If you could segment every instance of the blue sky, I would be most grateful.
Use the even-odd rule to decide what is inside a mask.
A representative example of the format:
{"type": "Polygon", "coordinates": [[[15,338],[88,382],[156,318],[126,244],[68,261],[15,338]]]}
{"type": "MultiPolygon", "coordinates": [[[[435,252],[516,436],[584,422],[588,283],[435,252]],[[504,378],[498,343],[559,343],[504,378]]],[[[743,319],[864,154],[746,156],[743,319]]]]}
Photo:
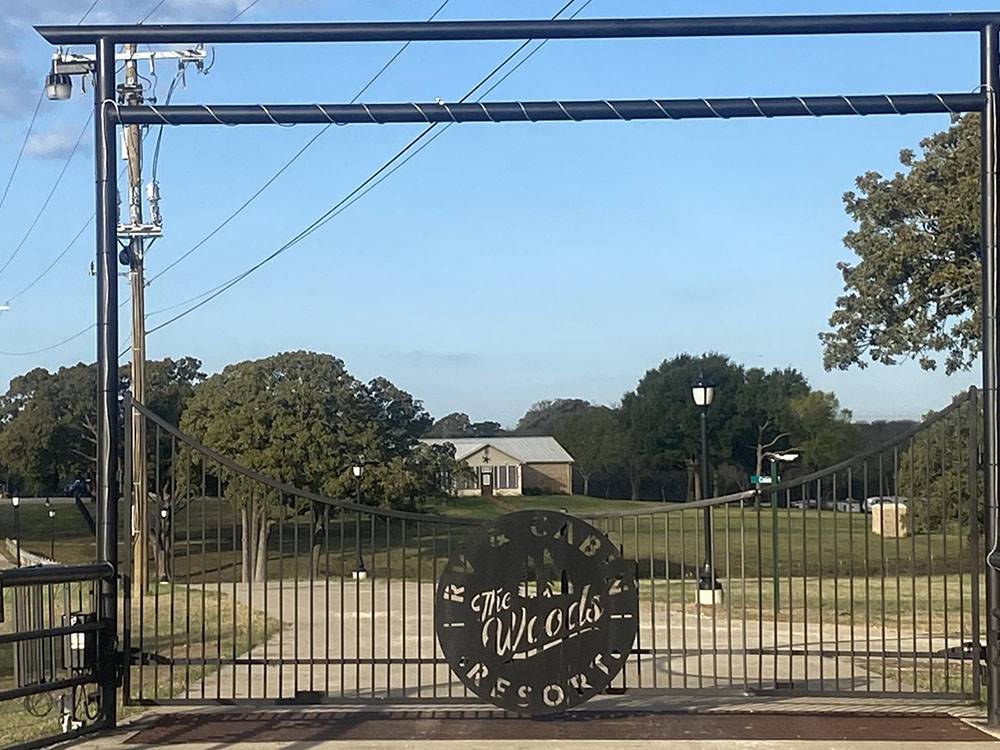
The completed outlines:
{"type": "MultiPolygon", "coordinates": [[[[840,198],[864,170],[894,171],[899,150],[948,125],[941,115],[882,118],[455,126],[351,209],[231,291],[148,339],[150,357],[197,355],[212,372],[233,361],[297,348],[333,352],[360,378],[384,375],[421,398],[436,417],[457,410],[510,424],[535,400],[564,396],[614,404],[648,368],[679,352],[723,351],[748,366],[800,368],[815,387],[834,391],[858,419],[916,417],[979,379],[978,370],[951,376],[924,372],[914,364],[824,373],[817,333],[823,330],[842,284],[835,263],[852,258],[841,242],[850,226],[840,198]]],[[[979,83],[975,35],[551,42],[492,93],[490,99],[674,97],[949,91],[972,91],[979,83]]],[[[213,287],[274,250],[340,199],[420,130],[418,126],[332,128],[251,207],[147,291],[147,310],[173,305],[213,287]]],[[[146,266],[153,275],[212,230],[317,131],[313,126],[167,129],[158,169],[166,236],[151,247],[146,266]]],[[[337,102],[349,100],[399,45],[219,47],[209,76],[189,75],[173,102],[337,102]]],[[[12,8],[0,25],[0,188],[17,154],[51,51],[28,27],[33,22],[77,22],[91,0],[6,0],[12,8]]],[[[0,316],[0,351],[47,347],[93,322],[92,232],[89,228],[54,270],[0,316]]],[[[413,44],[364,96],[367,102],[458,99],[517,45],[498,43],[413,44]]],[[[43,102],[33,138],[0,215],[0,257],[5,258],[27,230],[87,116],[90,99],[78,93],[69,103],[43,102]]],[[[0,300],[9,297],[49,264],[93,211],[92,149],[88,133],[38,226],[0,279],[0,300]]],[[[580,17],[992,9],[988,2],[661,2],[593,0],[580,17]]],[[[442,0],[367,3],[332,0],[260,0],[241,21],[425,19],[442,0]]],[[[549,17],[565,0],[496,3],[450,0],[439,18],[549,17]]],[[[90,333],[52,351],[30,356],[0,356],[0,382],[36,366],[53,367],[93,359],[94,336],[90,333]]],[[[250,0],[168,0],[148,22],[229,18],[250,0]]],[[[135,21],[156,1],[100,0],[89,21],[135,21]]],[[[161,100],[171,73],[165,66],[159,72],[161,100]]]]}

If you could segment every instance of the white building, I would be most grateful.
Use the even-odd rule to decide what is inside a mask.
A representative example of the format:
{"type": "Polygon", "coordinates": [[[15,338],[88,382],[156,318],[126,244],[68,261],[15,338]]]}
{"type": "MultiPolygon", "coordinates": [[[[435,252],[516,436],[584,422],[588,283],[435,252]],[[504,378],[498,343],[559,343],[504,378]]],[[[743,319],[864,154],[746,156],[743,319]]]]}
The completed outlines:
{"type": "Polygon", "coordinates": [[[469,475],[456,478],[454,493],[461,496],[521,495],[526,493],[541,494],[572,494],[572,456],[551,436],[534,437],[454,438],[437,438],[420,440],[425,444],[434,445],[452,444],[455,448],[455,457],[473,470],[469,475]]]}

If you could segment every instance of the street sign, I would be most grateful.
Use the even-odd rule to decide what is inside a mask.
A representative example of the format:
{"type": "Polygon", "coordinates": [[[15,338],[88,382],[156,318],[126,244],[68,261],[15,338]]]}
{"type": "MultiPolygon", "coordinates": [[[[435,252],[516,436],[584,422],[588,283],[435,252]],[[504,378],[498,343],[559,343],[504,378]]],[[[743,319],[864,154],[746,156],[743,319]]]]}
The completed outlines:
{"type": "MultiPolygon", "coordinates": [[[[750,475],[750,482],[754,484],[772,484],[773,482],[772,477],[768,475],[750,475]]],[[[778,480],[780,483],[780,476],[778,480]]]]}

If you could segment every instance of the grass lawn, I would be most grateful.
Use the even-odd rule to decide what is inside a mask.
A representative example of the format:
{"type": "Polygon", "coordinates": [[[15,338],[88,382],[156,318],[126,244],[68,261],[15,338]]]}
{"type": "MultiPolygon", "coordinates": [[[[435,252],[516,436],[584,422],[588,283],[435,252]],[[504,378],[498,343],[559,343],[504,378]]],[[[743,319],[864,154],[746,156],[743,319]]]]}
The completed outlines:
{"type": "MultiPolygon", "coordinates": [[[[848,629],[840,634],[846,638],[853,624],[859,638],[864,639],[863,627],[883,625],[890,630],[906,633],[919,632],[923,638],[957,637],[961,635],[968,639],[972,630],[973,581],[971,575],[955,575],[926,578],[887,578],[855,579],[781,578],[776,592],[771,578],[720,578],[725,590],[725,599],[715,616],[722,618],[791,622],[796,629],[806,623],[838,624],[848,629]]],[[[697,580],[649,580],[640,588],[640,597],[647,601],[655,597],[658,607],[669,606],[671,612],[696,609],[697,580]]],[[[980,632],[985,635],[985,576],[979,576],[980,632]]],[[[918,643],[919,648],[926,649],[928,645],[918,643]]]]}
{"type": "MultiPolygon", "coordinates": [[[[896,540],[871,532],[869,515],[823,510],[753,508],[731,505],[713,509],[714,561],[720,577],[771,577],[776,563],[780,576],[845,578],[934,576],[971,572],[973,560],[968,534],[957,527],[896,540]]],[[[449,498],[427,511],[447,517],[486,520],[517,509],[548,508],[589,516],[626,510],[650,511],[636,517],[591,519],[618,543],[627,557],[637,560],[640,577],[693,578],[703,563],[703,514],[700,509],[663,511],[665,504],[558,495],[493,498],[449,498]]],[[[432,575],[464,528],[445,529],[441,524],[406,522],[406,552],[402,548],[404,529],[400,521],[364,516],[358,529],[356,515],[331,513],[328,533],[316,541],[321,547],[315,575],[351,570],[357,557],[356,541],[359,536],[365,561],[400,573],[432,575]]],[[[239,525],[233,508],[225,501],[209,498],[196,500],[175,516],[175,581],[186,584],[238,578],[239,525]]],[[[92,562],[94,541],[73,506],[58,506],[56,519],[48,519],[45,507],[29,505],[21,509],[22,548],[66,562],[92,562]]],[[[276,523],[270,534],[268,578],[309,578],[311,561],[309,516],[276,523]]],[[[6,530],[11,508],[0,509],[0,521],[6,530]]],[[[128,560],[125,548],[120,549],[120,560],[128,560]]]]}
{"type": "MultiPolygon", "coordinates": [[[[198,658],[215,656],[217,646],[225,653],[244,653],[261,642],[265,627],[263,615],[237,603],[234,610],[230,597],[210,591],[203,595],[200,588],[187,597],[185,587],[178,586],[173,588],[175,606],[172,628],[169,608],[162,607],[154,619],[153,596],[146,596],[142,626],[144,649],[161,657],[198,658]],[[187,630],[189,620],[191,632],[199,634],[189,646],[187,630]],[[206,653],[201,652],[202,627],[205,633],[206,653]]],[[[60,710],[57,694],[43,694],[32,698],[30,702],[15,700],[0,703],[0,746],[7,746],[45,736],[54,736],[60,732],[60,710]]],[[[192,664],[188,667],[144,666],[141,675],[137,666],[132,668],[132,696],[164,698],[184,694],[185,686],[195,684],[217,666],[192,664]]],[[[0,646],[0,689],[13,687],[13,645],[0,646]]],[[[119,705],[119,716],[128,716],[146,709],[142,707],[119,705]]],[[[54,602],[54,620],[59,622],[64,606],[58,595],[54,602]]],[[[134,601],[132,609],[133,631],[138,628],[139,603],[134,601]]],[[[4,591],[6,610],[11,613],[13,591],[4,591]]],[[[278,622],[272,618],[267,621],[267,631],[277,632],[278,622]]],[[[0,632],[11,632],[12,622],[10,617],[0,627],[0,632]]],[[[169,597],[169,587],[161,587],[160,598],[169,597]]],[[[61,649],[61,643],[56,640],[55,649],[61,649]]]]}

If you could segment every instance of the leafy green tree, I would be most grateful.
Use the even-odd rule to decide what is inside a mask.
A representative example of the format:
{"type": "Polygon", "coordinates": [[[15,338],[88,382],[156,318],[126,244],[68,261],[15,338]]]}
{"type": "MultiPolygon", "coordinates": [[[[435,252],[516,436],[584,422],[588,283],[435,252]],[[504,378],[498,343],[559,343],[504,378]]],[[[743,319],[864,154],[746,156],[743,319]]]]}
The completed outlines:
{"type": "Polygon", "coordinates": [[[466,413],[454,412],[439,419],[428,429],[425,436],[431,438],[488,437],[495,437],[506,434],[499,423],[494,421],[472,422],[466,413]]]}
{"type": "Polygon", "coordinates": [[[741,467],[744,474],[761,473],[767,452],[796,449],[804,453],[813,453],[812,462],[843,458],[853,439],[849,413],[842,411],[833,395],[811,391],[805,377],[795,369],[746,369],[720,354],[710,353],[695,357],[685,354],[664,361],[658,368],[647,372],[634,392],[624,395],[621,410],[624,452],[623,465],[630,482],[632,498],[638,499],[643,478],[657,478],[662,490],[669,480],[670,471],[685,470],[688,476],[689,498],[717,493],[721,478],[717,474],[712,487],[702,488],[699,467],[701,459],[700,411],[691,398],[691,385],[701,374],[716,384],[715,397],[706,414],[709,460],[716,471],[726,466],[724,484],[731,487],[736,477],[733,467],[741,467]]]}
{"type": "MultiPolygon", "coordinates": [[[[368,504],[397,507],[414,507],[438,492],[440,475],[448,469],[448,457],[440,452],[415,450],[418,436],[427,431],[431,421],[420,402],[382,377],[366,384],[350,375],[341,360],[327,354],[298,351],[231,365],[198,385],[182,416],[182,429],[209,447],[266,476],[297,487],[333,497],[353,496],[352,466],[361,461],[366,466],[362,478],[362,500],[368,504]]],[[[318,529],[317,511],[306,502],[251,492],[250,482],[228,476],[223,481],[223,495],[241,512],[244,581],[263,579],[269,533],[280,514],[313,514],[313,531],[318,529]]]]}
{"type": "Polygon", "coordinates": [[[832,330],[821,334],[826,369],[866,366],[869,361],[892,365],[904,358],[916,358],[925,369],[935,369],[942,358],[947,373],[970,367],[980,348],[980,185],[980,139],[978,114],[956,118],[949,129],[932,135],[921,142],[922,155],[906,149],[899,154],[903,169],[889,178],[871,170],[856,179],[857,190],[844,194],[846,212],[858,225],[844,237],[845,245],[857,255],[858,261],[838,263],[845,287],[828,322],[832,330]]]}
{"type": "MultiPolygon", "coordinates": [[[[903,444],[899,457],[898,469],[884,490],[906,498],[912,514],[914,529],[918,532],[947,531],[956,526],[970,532],[973,512],[981,526],[984,519],[983,492],[983,471],[976,469],[975,476],[977,505],[972,507],[968,453],[970,444],[981,445],[982,414],[980,410],[970,419],[971,402],[967,400],[953,412],[920,431],[910,440],[903,444]]],[[[934,417],[932,412],[925,419],[934,417]]]]}
{"type": "Polygon", "coordinates": [[[744,381],[736,397],[739,415],[737,424],[734,428],[737,432],[746,431],[736,439],[732,457],[739,463],[753,469],[752,473],[759,475],[763,473],[766,453],[792,449],[797,439],[797,418],[792,406],[793,399],[805,397],[809,392],[808,382],[801,373],[791,368],[766,371],[760,368],[751,368],[745,372],[744,381]],[[752,455],[747,455],[747,451],[752,448],[752,455]]]}
{"type": "MultiPolygon", "coordinates": [[[[97,378],[95,365],[80,363],[51,372],[39,367],[13,379],[7,392],[0,397],[0,464],[18,479],[20,491],[41,494],[58,493],[69,478],[92,474],[96,455],[96,404],[97,378]]],[[[176,424],[195,383],[204,377],[197,359],[186,357],[177,360],[167,359],[147,363],[148,405],[169,422],[176,424]]],[[[128,385],[129,369],[128,365],[122,369],[122,389],[128,385]]]]}
{"type": "Polygon", "coordinates": [[[584,412],[592,406],[588,401],[576,398],[560,398],[556,399],[539,401],[532,405],[520,419],[515,428],[514,433],[518,435],[534,436],[554,434],[560,422],[566,418],[584,412]]]}
{"type": "Polygon", "coordinates": [[[851,420],[851,411],[841,408],[837,398],[832,392],[812,391],[793,399],[788,406],[795,420],[794,430],[795,442],[802,455],[801,466],[808,471],[817,470],[847,458],[858,448],[858,434],[851,420]]]}
{"type": "Polygon", "coordinates": [[[453,412],[435,421],[426,434],[426,437],[435,438],[463,437],[467,435],[471,426],[471,420],[467,414],[458,412],[453,412]]]}
{"type": "Polygon", "coordinates": [[[700,459],[700,413],[691,396],[691,385],[702,373],[717,385],[715,398],[707,413],[709,453],[715,460],[732,458],[738,437],[743,431],[739,418],[738,396],[744,379],[744,370],[727,357],[717,353],[708,353],[697,357],[687,354],[678,355],[644,374],[635,391],[623,396],[621,411],[625,441],[625,468],[629,479],[632,499],[639,499],[641,481],[653,472],[679,468],[687,471],[695,496],[701,496],[700,478],[697,469],[700,459]]]}
{"type": "Polygon", "coordinates": [[[585,409],[575,411],[563,415],[551,425],[551,433],[567,450],[574,458],[574,468],[583,480],[583,495],[590,495],[590,479],[597,473],[606,472],[622,460],[622,437],[620,420],[614,410],[605,406],[589,406],[585,409]]]}

